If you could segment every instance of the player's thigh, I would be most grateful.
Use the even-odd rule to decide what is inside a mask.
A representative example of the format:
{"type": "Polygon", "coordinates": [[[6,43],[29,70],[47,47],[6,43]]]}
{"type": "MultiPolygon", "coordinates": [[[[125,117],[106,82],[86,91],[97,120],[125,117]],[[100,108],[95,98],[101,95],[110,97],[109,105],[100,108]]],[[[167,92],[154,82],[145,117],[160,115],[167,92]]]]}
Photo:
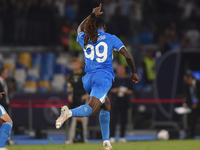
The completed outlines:
{"type": "Polygon", "coordinates": [[[90,116],[94,116],[101,106],[102,104],[100,100],[97,98],[92,96],[91,95],[90,100],[88,105],[92,108],[92,112],[90,116]]]}
{"type": "Polygon", "coordinates": [[[102,72],[97,74],[93,77],[92,85],[92,89],[90,95],[91,97],[95,97],[100,100],[103,105],[107,96],[107,94],[110,89],[112,85],[112,78],[106,73],[102,72]]]}
{"type": "Polygon", "coordinates": [[[86,75],[82,77],[83,86],[86,92],[89,94],[91,93],[92,85],[92,75],[90,74],[86,74],[86,75]]]}
{"type": "Polygon", "coordinates": [[[110,112],[111,108],[110,101],[108,97],[106,97],[105,100],[104,104],[101,106],[102,110],[105,110],[110,112]]]}

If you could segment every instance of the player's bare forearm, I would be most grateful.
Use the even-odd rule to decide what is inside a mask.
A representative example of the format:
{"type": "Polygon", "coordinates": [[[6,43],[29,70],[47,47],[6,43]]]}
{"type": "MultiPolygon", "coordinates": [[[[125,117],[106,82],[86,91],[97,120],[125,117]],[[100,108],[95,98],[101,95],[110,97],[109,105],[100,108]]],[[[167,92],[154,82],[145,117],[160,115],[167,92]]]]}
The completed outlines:
{"type": "Polygon", "coordinates": [[[135,63],[131,55],[131,58],[126,58],[127,63],[131,69],[132,74],[133,73],[136,73],[135,63]]]}
{"type": "Polygon", "coordinates": [[[133,58],[129,52],[127,51],[125,47],[123,47],[120,49],[120,53],[126,58],[127,65],[128,64],[131,69],[132,74],[133,73],[136,73],[135,63],[133,58]]]}
{"type": "MultiPolygon", "coordinates": [[[[87,20],[90,16],[90,15],[85,19],[84,19],[78,27],[77,32],[78,35],[80,32],[84,32],[85,22],[86,24],[87,20]]],[[[94,8],[92,12],[93,13],[97,16],[99,16],[103,14],[103,12],[101,12],[101,10],[102,4],[100,3],[99,7],[94,8]]]]}
{"type": "Polygon", "coordinates": [[[85,24],[87,20],[90,16],[90,15],[85,19],[84,19],[78,27],[77,31],[77,35],[82,32],[84,32],[84,30],[85,24]]]}
{"type": "Polygon", "coordinates": [[[131,73],[132,72],[130,75],[133,81],[133,82],[138,83],[139,81],[139,79],[136,73],[135,63],[132,56],[130,54],[126,49],[127,48],[123,47],[120,49],[120,53],[125,57],[128,64],[131,69],[131,73]]]}

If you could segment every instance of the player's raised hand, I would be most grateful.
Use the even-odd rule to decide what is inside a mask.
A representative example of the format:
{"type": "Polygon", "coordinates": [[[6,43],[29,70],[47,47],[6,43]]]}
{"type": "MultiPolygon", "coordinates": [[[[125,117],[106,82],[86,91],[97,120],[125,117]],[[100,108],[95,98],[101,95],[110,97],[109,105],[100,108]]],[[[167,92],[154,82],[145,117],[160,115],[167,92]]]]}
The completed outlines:
{"type": "Polygon", "coordinates": [[[130,75],[133,81],[133,82],[138,83],[140,81],[136,73],[131,73],[130,75]]]}
{"type": "Polygon", "coordinates": [[[101,12],[102,4],[100,3],[99,7],[93,8],[92,14],[93,13],[97,16],[99,16],[103,14],[103,12],[101,12]]]}
{"type": "Polygon", "coordinates": [[[0,100],[2,98],[2,94],[5,94],[5,92],[0,92],[0,100]]]}

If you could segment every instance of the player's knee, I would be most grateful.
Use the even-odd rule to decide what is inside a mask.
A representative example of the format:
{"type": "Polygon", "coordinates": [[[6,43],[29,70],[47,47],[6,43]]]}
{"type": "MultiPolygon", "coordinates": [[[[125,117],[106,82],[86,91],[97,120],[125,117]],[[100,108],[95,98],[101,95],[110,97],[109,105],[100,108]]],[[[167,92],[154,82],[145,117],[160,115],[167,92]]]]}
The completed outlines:
{"type": "Polygon", "coordinates": [[[10,122],[13,126],[13,121],[11,120],[7,121],[10,122]]]}
{"type": "Polygon", "coordinates": [[[108,110],[110,113],[111,109],[111,105],[109,104],[107,108],[107,112],[108,110]]]}
{"type": "Polygon", "coordinates": [[[6,122],[8,122],[12,124],[13,124],[13,122],[11,118],[9,117],[7,113],[1,117],[0,118],[0,123],[2,124],[6,122]]]}
{"type": "Polygon", "coordinates": [[[8,116],[5,121],[6,122],[10,122],[13,126],[13,122],[11,118],[9,117],[11,116],[8,116]]]}
{"type": "Polygon", "coordinates": [[[109,111],[110,113],[111,109],[111,108],[110,105],[107,111],[109,111]]]}
{"type": "Polygon", "coordinates": [[[8,119],[3,122],[8,122],[12,124],[13,126],[13,121],[10,119],[8,119]]]}
{"type": "Polygon", "coordinates": [[[111,111],[111,108],[110,101],[107,97],[105,100],[105,101],[104,105],[106,106],[102,108],[104,109],[101,109],[109,112],[111,111]]]}

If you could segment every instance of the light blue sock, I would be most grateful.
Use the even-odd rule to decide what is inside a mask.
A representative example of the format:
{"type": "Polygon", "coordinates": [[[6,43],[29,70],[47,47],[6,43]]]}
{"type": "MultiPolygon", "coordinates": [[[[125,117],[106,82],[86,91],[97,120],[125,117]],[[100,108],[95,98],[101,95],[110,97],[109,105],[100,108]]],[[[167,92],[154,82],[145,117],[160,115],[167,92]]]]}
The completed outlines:
{"type": "Polygon", "coordinates": [[[82,105],[74,109],[71,109],[72,113],[72,117],[89,117],[90,116],[92,112],[92,108],[88,105],[82,105]]]}
{"type": "Polygon", "coordinates": [[[0,148],[5,147],[5,144],[10,135],[12,127],[12,123],[10,122],[7,122],[3,123],[3,124],[0,129],[0,148]]]}
{"type": "Polygon", "coordinates": [[[109,140],[110,132],[109,128],[110,122],[110,112],[106,111],[101,111],[99,115],[99,118],[101,129],[103,140],[103,141],[108,140],[109,140]]]}

